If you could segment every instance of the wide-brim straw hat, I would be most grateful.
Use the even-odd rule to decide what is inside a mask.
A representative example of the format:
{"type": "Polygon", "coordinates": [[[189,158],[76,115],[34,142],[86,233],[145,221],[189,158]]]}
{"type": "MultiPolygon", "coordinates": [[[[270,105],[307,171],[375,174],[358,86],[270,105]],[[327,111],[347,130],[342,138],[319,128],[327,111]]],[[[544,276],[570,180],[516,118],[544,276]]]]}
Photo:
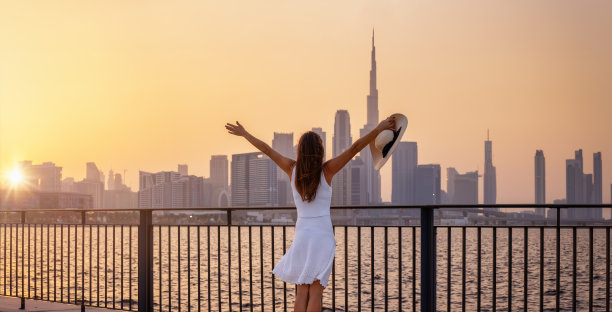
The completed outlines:
{"type": "Polygon", "coordinates": [[[378,134],[374,141],[370,142],[370,149],[372,156],[374,167],[378,171],[384,165],[391,156],[399,143],[406,130],[408,122],[407,117],[402,114],[397,113],[390,116],[395,118],[395,130],[385,130],[378,134]]]}

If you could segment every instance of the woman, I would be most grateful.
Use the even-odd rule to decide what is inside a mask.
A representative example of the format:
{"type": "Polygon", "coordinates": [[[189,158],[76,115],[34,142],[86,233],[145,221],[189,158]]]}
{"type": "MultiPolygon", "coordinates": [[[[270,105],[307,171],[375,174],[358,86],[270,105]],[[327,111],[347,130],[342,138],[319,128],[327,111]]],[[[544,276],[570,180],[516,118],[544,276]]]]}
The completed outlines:
{"type": "Polygon", "coordinates": [[[390,116],[369,133],[355,142],[351,147],[338,156],[323,163],[324,149],[321,139],[316,133],[309,131],[302,135],[298,143],[297,156],[297,161],[284,157],[265,143],[248,133],[239,122],[225,126],[229,133],[243,137],[258,149],[273,160],[289,177],[297,210],[298,217],[295,228],[295,235],[291,247],[274,268],[273,273],[286,282],[297,284],[297,294],[294,307],[294,311],[321,311],[322,291],[327,285],[332,268],[335,251],[335,240],[330,217],[330,207],[332,190],[331,183],[333,176],[338,172],[358,153],[367,145],[371,143],[382,130],[393,130],[395,126],[395,118],[390,116]]]}

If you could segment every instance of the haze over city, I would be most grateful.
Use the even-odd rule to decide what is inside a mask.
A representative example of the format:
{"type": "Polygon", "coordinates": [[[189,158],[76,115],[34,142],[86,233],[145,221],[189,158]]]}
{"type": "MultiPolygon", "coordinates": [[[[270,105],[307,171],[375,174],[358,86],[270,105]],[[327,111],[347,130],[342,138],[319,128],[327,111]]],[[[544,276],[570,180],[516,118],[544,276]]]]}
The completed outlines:
{"type": "MultiPolygon", "coordinates": [[[[7,172],[20,160],[51,161],[63,168],[63,177],[83,178],[87,161],[95,162],[102,171],[127,169],[126,184],[138,190],[138,170],[151,171],[173,170],[178,163],[187,163],[192,174],[209,176],[209,156],[255,151],[247,143],[226,134],[223,124],[239,120],[250,132],[271,144],[273,132],[293,132],[296,137],[313,127],[322,127],[328,134],[327,149],[330,156],[335,111],[345,108],[350,113],[352,138],[357,139],[366,117],[372,27],[376,32],[380,118],[400,111],[410,120],[404,140],[418,142],[420,164],[436,163],[442,166],[442,188],[446,187],[446,167],[453,167],[462,172],[484,169],[484,142],[489,128],[493,146],[493,161],[497,169],[497,203],[533,203],[534,151],[541,149],[546,157],[546,202],[565,197],[565,160],[574,157],[574,151],[583,148],[585,172],[592,172],[592,153],[603,152],[603,202],[610,202],[612,144],[608,137],[612,130],[612,92],[608,85],[612,78],[612,3],[601,1],[576,2],[560,1],[493,3],[479,1],[439,3],[319,2],[299,4],[279,3],[150,3],[146,7],[122,2],[99,4],[75,2],[54,3],[2,3],[0,11],[0,171],[7,172]]],[[[382,169],[382,200],[391,200],[391,165],[382,169]]],[[[482,181],[479,193],[482,203],[482,181]]]]}

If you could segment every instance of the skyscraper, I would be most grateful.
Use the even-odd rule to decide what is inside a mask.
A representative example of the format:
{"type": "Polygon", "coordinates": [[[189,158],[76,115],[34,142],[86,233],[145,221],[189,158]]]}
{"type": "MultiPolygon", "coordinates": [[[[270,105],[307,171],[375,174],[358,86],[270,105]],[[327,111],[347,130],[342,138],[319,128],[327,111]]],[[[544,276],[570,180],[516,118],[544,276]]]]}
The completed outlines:
{"type": "MultiPolygon", "coordinates": [[[[489,139],[488,130],[487,133],[487,139],[485,142],[485,155],[484,178],[483,184],[484,188],[484,204],[496,204],[496,169],[493,165],[492,160],[492,143],[489,139]]],[[[495,210],[499,210],[496,207],[495,210]]]]}
{"type": "Polygon", "coordinates": [[[602,199],[602,165],[601,152],[593,153],[593,199],[592,203],[596,204],[600,204],[603,202],[602,199]]]}
{"type": "MultiPolygon", "coordinates": [[[[377,70],[375,54],[374,36],[374,32],[373,30],[372,39],[371,64],[369,87],[369,95],[367,95],[367,122],[361,130],[360,128],[360,136],[363,137],[377,126],[379,120],[378,103],[378,93],[376,77],[377,77],[377,70]]],[[[380,172],[374,169],[371,153],[368,145],[361,151],[360,156],[365,164],[366,195],[368,203],[376,204],[381,202],[381,191],[380,172]]]]}
{"type": "MultiPolygon", "coordinates": [[[[349,148],[352,144],[352,138],[350,134],[350,119],[348,111],[344,110],[338,110],[335,115],[334,132],[332,140],[332,157],[336,157],[349,148]]],[[[331,205],[346,205],[349,203],[350,183],[349,178],[350,162],[334,176],[332,182],[332,198],[331,205]]]]}
{"type": "Polygon", "coordinates": [[[332,140],[332,157],[336,157],[349,147],[352,145],[352,139],[350,131],[350,118],[348,110],[338,110],[335,115],[334,130],[334,134],[332,140]]]}
{"type": "Polygon", "coordinates": [[[464,174],[459,174],[455,168],[449,167],[447,170],[447,189],[450,202],[454,204],[478,204],[478,171],[468,172],[464,174]]]}
{"type": "Polygon", "coordinates": [[[360,157],[356,157],[356,158],[350,161],[349,166],[348,175],[348,179],[350,187],[348,199],[346,204],[355,205],[366,205],[367,203],[366,199],[365,184],[365,170],[366,170],[364,162],[362,161],[360,157]]]}
{"type": "Polygon", "coordinates": [[[210,161],[210,179],[211,194],[210,205],[214,207],[225,207],[229,205],[230,198],[228,179],[228,157],[225,155],[212,155],[210,161]]]}
{"type": "MultiPolygon", "coordinates": [[[[534,162],[535,168],[535,204],[546,204],[545,174],[545,158],[542,150],[537,150],[535,156],[534,162]]],[[[536,208],[535,210],[536,214],[541,216],[545,216],[545,208],[536,208]]]]}
{"type": "Polygon", "coordinates": [[[272,148],[277,151],[282,155],[289,158],[295,159],[295,156],[293,152],[293,133],[280,133],[274,132],[274,135],[272,143],[272,148]]]}
{"type": "Polygon", "coordinates": [[[417,142],[399,142],[391,158],[392,164],[392,204],[415,204],[415,177],[418,160],[417,142]]]}
{"type": "Polygon", "coordinates": [[[415,204],[441,204],[441,169],[439,164],[429,164],[427,165],[418,165],[416,169],[415,180],[415,204]]]}
{"type": "Polygon", "coordinates": [[[36,189],[43,192],[61,192],[62,168],[51,162],[45,162],[39,165],[32,165],[32,161],[23,161],[18,163],[18,166],[23,174],[24,178],[29,186],[31,186],[36,189]]]}
{"type": "Polygon", "coordinates": [[[226,155],[212,155],[210,161],[210,179],[214,187],[228,188],[228,159],[226,155]]]}
{"type": "Polygon", "coordinates": [[[253,153],[236,154],[232,155],[231,174],[232,206],[276,206],[278,198],[277,167],[273,161],[262,153],[257,152],[253,153]]]}
{"type": "Polygon", "coordinates": [[[188,165],[186,164],[178,164],[178,171],[181,176],[188,176],[188,165]]]}
{"type": "MultiPolygon", "coordinates": [[[[293,133],[280,133],[274,132],[274,135],[272,143],[272,148],[277,151],[284,156],[296,160],[296,153],[293,148],[293,133]]],[[[277,201],[280,206],[288,206],[293,203],[292,196],[292,191],[290,187],[290,183],[288,175],[282,170],[277,170],[277,174],[278,196],[277,201]]]]}

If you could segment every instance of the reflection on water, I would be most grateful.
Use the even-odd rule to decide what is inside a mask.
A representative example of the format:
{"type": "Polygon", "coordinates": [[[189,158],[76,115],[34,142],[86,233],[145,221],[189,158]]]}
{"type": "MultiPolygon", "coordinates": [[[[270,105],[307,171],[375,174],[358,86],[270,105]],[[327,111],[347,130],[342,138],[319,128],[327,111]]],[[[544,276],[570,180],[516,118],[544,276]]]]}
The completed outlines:
{"type": "MultiPolygon", "coordinates": [[[[229,310],[230,295],[232,310],[271,308],[273,304],[279,309],[283,309],[286,295],[287,308],[292,309],[295,289],[272,276],[271,270],[292,242],[293,227],[251,227],[199,226],[154,226],[154,303],[164,310],[200,306],[202,310],[229,310]]],[[[0,293],[11,295],[74,302],[82,299],[94,305],[137,309],[137,226],[38,226],[1,225],[0,230],[0,293]],[[29,278],[22,279],[24,271],[29,278]]],[[[352,311],[361,303],[362,308],[370,309],[373,301],[375,309],[400,310],[400,286],[402,310],[411,310],[414,292],[419,306],[419,227],[414,234],[412,227],[398,228],[336,227],[336,258],[333,277],[324,293],[324,307],[352,311]],[[412,250],[414,244],[417,248],[416,256],[412,250]],[[398,250],[401,241],[401,261],[398,250]]],[[[450,297],[452,310],[460,310],[462,303],[462,290],[464,284],[466,310],[475,310],[477,297],[477,228],[466,228],[465,285],[462,274],[462,227],[451,230],[451,280],[450,297]]],[[[524,228],[514,228],[512,234],[512,308],[522,310],[524,294],[524,228]]],[[[527,290],[529,306],[538,307],[540,290],[540,229],[528,229],[527,290]]],[[[492,310],[493,270],[493,228],[483,228],[481,239],[481,303],[484,310],[492,310]]],[[[589,229],[577,229],[577,305],[579,311],[588,307],[589,279],[589,229]]],[[[508,229],[500,227],[497,231],[496,307],[499,311],[508,309],[508,229]]],[[[605,308],[605,229],[594,229],[593,297],[595,310],[605,308]]],[[[556,229],[545,229],[544,234],[544,308],[553,309],[555,302],[556,229]]],[[[561,229],[561,309],[572,308],[572,229],[561,229]]],[[[446,228],[437,228],[437,280],[438,310],[447,310],[448,233],[446,228]]]]}

